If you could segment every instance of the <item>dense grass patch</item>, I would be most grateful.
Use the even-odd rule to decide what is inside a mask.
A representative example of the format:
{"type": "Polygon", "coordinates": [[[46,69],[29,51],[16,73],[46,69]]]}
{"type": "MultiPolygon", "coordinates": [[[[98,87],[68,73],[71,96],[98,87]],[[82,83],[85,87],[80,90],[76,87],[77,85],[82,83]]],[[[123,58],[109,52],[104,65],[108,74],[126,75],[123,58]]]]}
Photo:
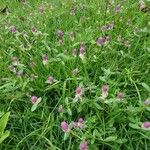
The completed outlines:
{"type": "MultiPolygon", "coordinates": [[[[0,150],[74,150],[78,149],[83,150],[150,150],[150,29],[150,13],[141,11],[137,0],[53,0],[29,0],[25,1],[5,0],[1,0],[0,3],[0,99],[0,117],[3,117],[4,113],[10,112],[9,120],[6,129],[10,131],[10,136],[0,144],[0,150]]],[[[148,0],[145,6],[149,6],[148,0]]]]}

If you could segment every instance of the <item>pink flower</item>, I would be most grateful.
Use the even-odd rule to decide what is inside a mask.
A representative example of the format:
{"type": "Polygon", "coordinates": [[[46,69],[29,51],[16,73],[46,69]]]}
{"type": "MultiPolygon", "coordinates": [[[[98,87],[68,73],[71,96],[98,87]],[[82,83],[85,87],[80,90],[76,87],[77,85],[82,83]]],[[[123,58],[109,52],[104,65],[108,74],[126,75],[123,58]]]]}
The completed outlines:
{"type": "Polygon", "coordinates": [[[78,121],[74,122],[73,125],[74,128],[78,128],[83,129],[84,127],[84,122],[83,118],[79,118],[78,121]]]}
{"type": "Polygon", "coordinates": [[[61,128],[64,132],[68,132],[69,131],[69,127],[68,122],[67,124],[64,120],[64,122],[61,122],[61,128]]]}
{"type": "Polygon", "coordinates": [[[48,56],[47,55],[43,55],[42,58],[42,60],[44,65],[48,64],[48,56]]]}
{"type": "Polygon", "coordinates": [[[81,97],[83,95],[83,91],[82,91],[81,87],[77,87],[75,91],[76,95],[76,97],[81,97]]]}
{"type": "Polygon", "coordinates": [[[108,92],[109,88],[108,85],[102,85],[102,89],[101,87],[102,93],[102,97],[105,98],[108,96],[108,92]]]}
{"type": "Polygon", "coordinates": [[[39,97],[33,96],[32,95],[31,100],[32,104],[35,104],[37,102],[38,98],[39,97]]]}
{"type": "Polygon", "coordinates": [[[47,83],[52,84],[54,82],[54,78],[51,76],[49,77],[48,78],[46,82],[47,83]]]}
{"type": "Polygon", "coordinates": [[[87,150],[88,146],[87,148],[87,141],[82,141],[80,144],[80,150],[87,150]]]}
{"type": "Polygon", "coordinates": [[[150,105],[150,100],[148,99],[147,98],[144,102],[145,105],[150,105]]]}
{"type": "Polygon", "coordinates": [[[82,100],[83,93],[83,89],[82,91],[81,87],[77,87],[75,91],[76,94],[74,99],[73,100],[74,103],[78,101],[78,100],[82,100]]]}
{"type": "Polygon", "coordinates": [[[58,32],[57,33],[59,38],[62,38],[63,34],[64,34],[62,30],[58,30],[58,32]]]}
{"type": "Polygon", "coordinates": [[[150,127],[150,122],[144,122],[142,125],[143,128],[145,128],[149,129],[150,127]]]}
{"type": "Polygon", "coordinates": [[[14,25],[14,27],[12,27],[11,31],[14,33],[18,32],[17,31],[17,29],[14,25]]]}
{"type": "Polygon", "coordinates": [[[124,93],[120,92],[117,94],[117,99],[119,100],[123,100],[124,96],[124,93]]]}
{"type": "Polygon", "coordinates": [[[34,27],[32,27],[31,30],[33,33],[37,32],[37,29],[34,27]]]}
{"type": "Polygon", "coordinates": [[[106,36],[105,40],[105,44],[109,44],[110,40],[110,37],[108,36],[106,36]]]}
{"type": "Polygon", "coordinates": [[[100,46],[104,45],[103,44],[103,38],[101,37],[99,37],[97,41],[97,44],[100,46]]]}
{"type": "Polygon", "coordinates": [[[83,123],[84,122],[83,118],[79,118],[78,122],[83,123]]]}
{"type": "Polygon", "coordinates": [[[121,6],[119,5],[118,4],[115,8],[115,12],[118,13],[122,12],[121,11],[121,6]]]}
{"type": "Polygon", "coordinates": [[[79,55],[81,59],[83,59],[85,54],[85,48],[83,44],[84,43],[81,43],[80,48],[80,54],[79,55]]]}

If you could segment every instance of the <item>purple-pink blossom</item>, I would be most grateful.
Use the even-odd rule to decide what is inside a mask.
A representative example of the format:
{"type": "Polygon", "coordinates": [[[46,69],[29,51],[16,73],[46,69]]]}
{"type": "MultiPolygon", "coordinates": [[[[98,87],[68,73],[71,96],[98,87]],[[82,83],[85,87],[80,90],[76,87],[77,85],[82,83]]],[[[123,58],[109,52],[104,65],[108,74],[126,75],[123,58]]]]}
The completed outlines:
{"type": "Polygon", "coordinates": [[[58,30],[58,32],[57,33],[59,38],[62,38],[63,34],[64,34],[62,30],[58,30]]]}
{"type": "Polygon", "coordinates": [[[11,31],[14,33],[18,32],[17,31],[17,29],[14,25],[14,27],[12,27],[11,31]]]}
{"type": "Polygon", "coordinates": [[[87,143],[88,145],[87,141],[82,141],[80,144],[80,150],[87,150],[88,148],[87,143]]]}
{"type": "Polygon", "coordinates": [[[51,76],[49,76],[46,82],[47,83],[52,84],[54,82],[54,78],[51,76]]]}
{"type": "Polygon", "coordinates": [[[32,104],[35,104],[37,102],[38,98],[37,96],[32,96],[31,99],[32,104]]]}
{"type": "Polygon", "coordinates": [[[101,37],[99,37],[97,41],[97,44],[100,46],[104,45],[103,44],[103,38],[101,37]]]}
{"type": "Polygon", "coordinates": [[[81,59],[83,59],[85,54],[85,47],[83,43],[81,43],[80,48],[80,54],[79,55],[81,59]]]}
{"type": "Polygon", "coordinates": [[[69,130],[69,126],[67,122],[63,121],[62,123],[61,121],[61,128],[64,132],[68,132],[69,130]]]}
{"type": "Polygon", "coordinates": [[[83,91],[81,87],[77,87],[75,91],[76,95],[76,97],[81,97],[83,95],[83,91]]]}
{"type": "Polygon", "coordinates": [[[33,33],[37,32],[37,29],[34,27],[32,27],[31,30],[33,33]]]}
{"type": "Polygon", "coordinates": [[[124,93],[120,92],[117,94],[117,99],[119,100],[123,100],[124,96],[124,93]]]}
{"type": "Polygon", "coordinates": [[[149,129],[150,127],[150,122],[144,122],[142,125],[143,128],[149,129]]]}
{"type": "Polygon", "coordinates": [[[106,36],[105,40],[105,44],[109,44],[110,40],[110,36],[106,36]]]}
{"type": "Polygon", "coordinates": [[[102,85],[101,92],[102,90],[102,97],[105,98],[109,95],[108,94],[109,89],[108,85],[102,85]]]}

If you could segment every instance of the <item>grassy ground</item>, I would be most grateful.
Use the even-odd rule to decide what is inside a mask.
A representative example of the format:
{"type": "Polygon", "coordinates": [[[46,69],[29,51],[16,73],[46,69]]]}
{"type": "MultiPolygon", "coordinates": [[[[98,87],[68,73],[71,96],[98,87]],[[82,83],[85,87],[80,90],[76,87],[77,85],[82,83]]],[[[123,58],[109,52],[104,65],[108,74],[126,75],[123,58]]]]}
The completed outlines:
{"type": "Polygon", "coordinates": [[[150,120],[150,104],[144,104],[145,100],[150,98],[150,31],[150,14],[139,11],[139,6],[137,0],[117,0],[112,4],[105,0],[29,0],[26,4],[13,0],[1,0],[0,5],[1,9],[8,5],[8,12],[0,12],[0,108],[1,112],[10,112],[9,122],[6,129],[10,131],[10,135],[0,146],[0,150],[72,150],[79,149],[82,142],[87,141],[88,149],[91,150],[150,150],[150,130],[143,127],[142,124],[150,120]],[[30,110],[37,105],[33,102],[32,95],[42,99],[35,111],[30,110]],[[84,122],[80,123],[81,127],[71,127],[79,118],[83,118],[84,122]],[[63,121],[69,124],[69,129],[64,131],[64,126],[60,126],[63,121]],[[99,37],[103,36],[103,44],[98,46],[97,41],[99,37]],[[55,79],[49,83],[44,83],[51,75],[55,79]],[[106,31],[101,30],[103,25],[111,27],[106,31]],[[42,57],[46,55],[49,58],[45,60],[47,64],[44,65],[42,57]],[[73,56],[73,49],[77,48],[77,56],[73,56]],[[63,31],[63,36],[57,34],[59,30],[63,31]],[[69,34],[74,31],[74,40],[69,34]],[[120,97],[116,99],[116,95],[121,92],[120,97]],[[75,103],[75,96],[79,99],[75,103]],[[75,91],[78,86],[81,90],[75,91]],[[104,41],[107,36],[108,42],[104,41]],[[108,92],[108,97],[104,97],[108,92]],[[75,68],[76,70],[72,73],[75,68]]]}

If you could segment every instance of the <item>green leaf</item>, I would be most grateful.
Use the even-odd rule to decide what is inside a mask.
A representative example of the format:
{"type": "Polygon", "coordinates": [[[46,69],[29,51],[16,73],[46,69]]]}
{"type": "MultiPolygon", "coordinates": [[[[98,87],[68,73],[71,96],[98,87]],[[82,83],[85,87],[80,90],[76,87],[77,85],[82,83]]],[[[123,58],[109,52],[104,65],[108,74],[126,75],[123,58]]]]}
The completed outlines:
{"type": "Polygon", "coordinates": [[[129,123],[129,126],[134,129],[141,129],[141,126],[140,128],[138,124],[129,123]]]}
{"type": "Polygon", "coordinates": [[[10,134],[10,132],[9,131],[5,131],[5,133],[3,133],[0,137],[0,145],[10,134]]]}
{"type": "Polygon", "coordinates": [[[37,108],[38,104],[34,104],[31,108],[31,112],[35,111],[37,108]]]}
{"type": "Polygon", "coordinates": [[[146,110],[150,112],[150,107],[146,107],[146,110]]]}
{"type": "Polygon", "coordinates": [[[105,139],[104,140],[105,142],[109,142],[114,141],[117,139],[117,136],[110,136],[105,139]]]}
{"type": "Polygon", "coordinates": [[[6,127],[8,121],[9,115],[10,117],[10,112],[6,112],[8,113],[4,114],[0,120],[0,134],[3,134],[4,130],[6,127]]]}
{"type": "Polygon", "coordinates": [[[116,142],[120,144],[126,143],[128,140],[124,138],[122,139],[117,139],[116,142]]]}
{"type": "Polygon", "coordinates": [[[150,92],[150,87],[145,83],[140,84],[149,92],[150,92]]]}
{"type": "Polygon", "coordinates": [[[64,141],[66,141],[68,139],[69,135],[69,133],[67,131],[64,135],[64,141]]]}

